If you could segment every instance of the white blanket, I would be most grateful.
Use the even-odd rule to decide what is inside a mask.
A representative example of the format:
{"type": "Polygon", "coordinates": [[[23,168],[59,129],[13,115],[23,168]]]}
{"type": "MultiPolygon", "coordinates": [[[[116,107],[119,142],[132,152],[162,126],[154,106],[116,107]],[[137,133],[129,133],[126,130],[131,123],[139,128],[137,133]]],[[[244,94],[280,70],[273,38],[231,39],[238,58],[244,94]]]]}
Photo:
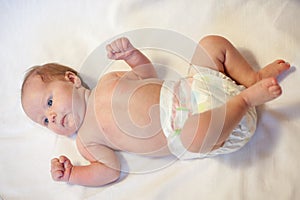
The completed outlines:
{"type": "MultiPolygon", "coordinates": [[[[285,0],[263,1],[258,0],[206,1],[175,1],[169,0],[151,1],[147,0],[73,1],[0,1],[0,61],[1,83],[0,150],[0,198],[5,199],[150,199],[222,199],[240,200],[253,199],[259,200],[272,199],[300,199],[300,161],[299,157],[300,147],[300,94],[297,88],[300,84],[300,53],[300,3],[296,0],[285,0]],[[242,150],[231,154],[203,160],[179,161],[155,171],[141,174],[124,173],[118,182],[102,187],[85,187],[53,182],[50,175],[50,159],[61,154],[67,155],[74,163],[81,164],[88,163],[78,154],[73,140],[57,136],[32,122],[25,116],[20,103],[20,89],[24,73],[28,67],[49,62],[56,62],[74,67],[79,70],[86,59],[101,43],[124,32],[146,27],[172,30],[196,41],[208,34],[222,35],[230,40],[241,52],[253,67],[258,69],[278,58],[282,58],[290,62],[295,70],[280,81],[284,94],[279,98],[258,108],[259,118],[257,131],[251,141],[242,150]]],[[[144,158],[124,154],[122,163],[129,169],[134,164],[139,169],[155,169],[155,163],[161,166],[173,158],[153,160],[153,166],[144,158]]]]}

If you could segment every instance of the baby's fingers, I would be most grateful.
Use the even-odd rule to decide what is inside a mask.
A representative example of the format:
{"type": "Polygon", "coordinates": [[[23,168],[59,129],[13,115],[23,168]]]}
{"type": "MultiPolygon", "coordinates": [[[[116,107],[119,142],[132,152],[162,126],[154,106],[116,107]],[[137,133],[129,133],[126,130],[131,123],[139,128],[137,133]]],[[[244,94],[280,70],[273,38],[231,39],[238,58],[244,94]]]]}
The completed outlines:
{"type": "Polygon", "coordinates": [[[64,169],[64,165],[61,163],[60,163],[59,159],[55,158],[51,160],[51,172],[54,171],[60,170],[63,171],[64,169]]]}
{"type": "Polygon", "coordinates": [[[57,171],[53,171],[52,170],[51,175],[53,179],[53,180],[57,181],[61,181],[64,174],[65,173],[61,170],[55,170],[57,171]]]}
{"type": "Polygon", "coordinates": [[[114,53],[119,53],[123,51],[125,49],[122,47],[122,43],[120,39],[118,39],[114,41],[108,45],[110,49],[111,52],[114,53]]]}
{"type": "Polygon", "coordinates": [[[109,59],[113,59],[114,54],[114,50],[112,48],[110,44],[106,46],[107,56],[109,59]]]}
{"type": "Polygon", "coordinates": [[[64,171],[70,172],[68,170],[74,166],[72,165],[70,160],[65,156],[60,156],[59,159],[59,163],[61,163],[62,167],[63,165],[64,171]]]}
{"type": "Polygon", "coordinates": [[[121,42],[123,49],[128,49],[131,45],[128,39],[124,37],[122,37],[121,40],[121,42]]]}
{"type": "Polygon", "coordinates": [[[129,40],[127,39],[129,38],[123,37],[121,38],[119,38],[117,43],[116,44],[119,50],[124,51],[130,50],[130,49],[132,46],[129,40]]]}
{"type": "Polygon", "coordinates": [[[65,161],[69,161],[69,160],[66,156],[60,156],[59,158],[59,162],[62,163],[67,162],[65,161]]]}
{"type": "Polygon", "coordinates": [[[58,158],[54,158],[52,159],[51,160],[51,166],[60,161],[59,160],[58,158]]]}
{"type": "Polygon", "coordinates": [[[62,176],[63,178],[65,167],[64,169],[64,164],[60,163],[59,160],[60,159],[54,158],[56,159],[52,159],[51,162],[51,175],[53,179],[54,180],[59,181],[62,176]]]}

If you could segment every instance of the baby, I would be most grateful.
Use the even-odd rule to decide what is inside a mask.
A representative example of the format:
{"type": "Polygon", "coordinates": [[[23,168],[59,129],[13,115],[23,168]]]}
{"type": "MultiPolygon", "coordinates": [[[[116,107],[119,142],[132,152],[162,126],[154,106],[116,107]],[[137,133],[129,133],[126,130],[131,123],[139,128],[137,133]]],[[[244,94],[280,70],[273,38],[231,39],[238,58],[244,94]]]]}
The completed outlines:
{"type": "Polygon", "coordinates": [[[172,154],[181,159],[203,158],[235,151],[242,147],[250,138],[255,131],[256,121],[255,107],[273,99],[281,95],[281,88],[277,82],[276,77],[291,66],[283,60],[277,60],[258,71],[253,70],[232,44],[224,38],[219,36],[207,36],[199,42],[199,46],[203,48],[213,61],[212,66],[203,67],[196,49],[192,62],[196,69],[196,73],[178,81],[165,81],[158,79],[155,69],[148,58],[132,45],[127,38],[120,38],[114,41],[106,47],[109,59],[123,60],[131,67],[131,71],[123,71],[113,72],[103,75],[95,88],[91,90],[85,87],[77,72],[70,68],[57,64],[51,63],[31,68],[24,80],[22,87],[22,106],[27,116],[37,123],[61,135],[69,136],[77,132],[76,143],[79,151],[91,164],[84,166],[74,166],[68,158],[63,156],[51,160],[51,173],[54,180],[89,186],[98,186],[107,184],[117,180],[120,175],[120,163],[114,151],[120,150],[148,156],[164,156],[172,154]]]}

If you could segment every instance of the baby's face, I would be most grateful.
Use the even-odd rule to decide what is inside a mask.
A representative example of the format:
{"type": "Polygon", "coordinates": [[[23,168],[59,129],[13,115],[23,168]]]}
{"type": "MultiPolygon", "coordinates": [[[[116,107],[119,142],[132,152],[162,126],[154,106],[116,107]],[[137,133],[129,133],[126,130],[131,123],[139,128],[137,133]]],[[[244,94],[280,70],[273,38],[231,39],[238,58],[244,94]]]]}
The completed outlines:
{"type": "Polygon", "coordinates": [[[25,113],[35,122],[40,124],[48,128],[58,134],[62,135],[69,136],[76,132],[80,126],[83,120],[85,112],[85,105],[82,105],[82,97],[78,93],[71,81],[65,81],[55,80],[45,84],[39,76],[34,76],[29,79],[24,87],[22,102],[25,113]]]}

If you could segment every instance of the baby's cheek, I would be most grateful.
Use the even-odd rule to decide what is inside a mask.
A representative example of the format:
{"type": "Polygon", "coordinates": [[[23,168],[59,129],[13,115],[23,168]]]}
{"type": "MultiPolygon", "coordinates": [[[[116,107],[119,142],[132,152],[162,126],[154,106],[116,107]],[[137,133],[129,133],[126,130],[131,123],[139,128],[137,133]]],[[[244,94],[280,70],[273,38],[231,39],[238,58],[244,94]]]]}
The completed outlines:
{"type": "Polygon", "coordinates": [[[73,116],[72,115],[68,115],[66,122],[65,126],[66,125],[68,127],[75,127],[75,121],[73,116]]]}
{"type": "Polygon", "coordinates": [[[81,124],[80,117],[72,114],[70,114],[69,116],[68,114],[66,121],[65,128],[69,129],[72,133],[76,132],[79,128],[81,124]]]}

